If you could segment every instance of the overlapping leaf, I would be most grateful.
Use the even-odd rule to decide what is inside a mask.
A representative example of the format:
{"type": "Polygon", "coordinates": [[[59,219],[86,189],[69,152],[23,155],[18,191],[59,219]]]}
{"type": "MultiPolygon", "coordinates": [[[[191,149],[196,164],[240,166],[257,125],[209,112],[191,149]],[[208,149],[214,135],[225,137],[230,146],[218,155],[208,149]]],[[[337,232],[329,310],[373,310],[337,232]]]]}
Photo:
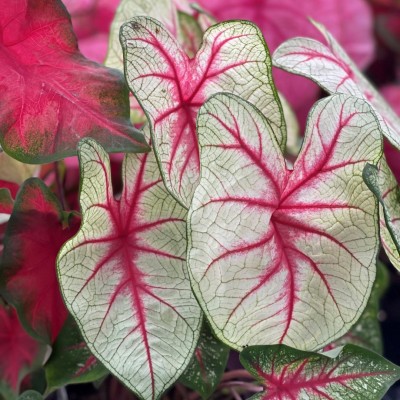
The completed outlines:
{"type": "Polygon", "coordinates": [[[4,250],[0,265],[0,279],[2,293],[10,303],[16,306],[20,317],[26,328],[33,335],[50,343],[54,341],[66,319],[67,312],[61,296],[56,273],[56,258],[61,246],[77,232],[80,220],[75,214],[63,211],[57,199],[44,184],[40,179],[32,178],[24,183],[17,197],[12,215],[8,223],[4,243],[4,250]]]}
{"type": "Polygon", "coordinates": [[[47,383],[47,393],[59,388],[71,384],[90,382],[103,378],[108,372],[91,353],[83,340],[78,327],[70,315],[54,343],[51,355],[45,366],[46,379],[47,383]]]}
{"type": "Polygon", "coordinates": [[[353,345],[348,345],[331,355],[300,351],[284,345],[276,345],[274,346],[255,346],[244,349],[240,355],[241,363],[264,385],[265,391],[252,397],[252,400],[308,399],[313,400],[380,400],[389,388],[400,376],[400,368],[375,353],[353,345]]]}
{"type": "Polygon", "coordinates": [[[271,63],[267,47],[258,28],[248,22],[229,22],[213,26],[204,34],[202,46],[194,58],[190,60],[177,42],[160,23],[150,18],[137,17],[122,26],[121,33],[121,42],[124,49],[125,68],[128,84],[144,110],[152,130],[152,140],[166,187],[177,200],[187,208],[190,204],[193,193],[199,178],[199,151],[195,123],[195,119],[199,108],[210,95],[221,91],[232,92],[245,98],[257,106],[269,118],[279,145],[284,148],[286,135],[278,96],[272,84],[271,63]]]}
{"type": "Polygon", "coordinates": [[[273,61],[274,65],[287,71],[307,77],[313,80],[325,90],[330,93],[341,93],[350,94],[366,100],[373,106],[382,122],[383,133],[392,144],[400,149],[400,120],[383,98],[361,73],[346,53],[324,26],[314,22],[315,27],[326,37],[327,45],[321,43],[312,39],[302,38],[291,39],[283,43],[273,54],[273,61]]]}
{"type": "Polygon", "coordinates": [[[62,158],[76,153],[76,146],[80,138],[87,136],[95,137],[110,151],[148,151],[142,135],[130,123],[129,117],[128,94],[122,75],[85,59],[79,52],[68,14],[60,0],[18,0],[12,1],[0,0],[0,28],[2,32],[0,43],[0,79],[3,89],[0,112],[0,141],[3,149],[19,160],[32,163],[41,163],[62,158]]]}
{"type": "Polygon", "coordinates": [[[25,376],[35,368],[38,367],[43,360],[44,352],[45,348],[27,334],[20,322],[14,308],[9,308],[0,303],[0,397],[3,395],[5,399],[14,399],[18,392],[20,383],[25,376]]]}
{"type": "Polygon", "coordinates": [[[172,0],[122,0],[118,7],[111,27],[109,41],[109,48],[105,63],[106,66],[124,71],[123,53],[119,39],[120,29],[123,23],[136,16],[146,16],[155,18],[160,21],[171,34],[173,37],[178,38],[179,32],[178,11],[175,2],[172,0]]]}
{"type": "Polygon", "coordinates": [[[204,323],[201,332],[199,341],[197,345],[193,356],[186,370],[179,380],[185,385],[201,394],[203,399],[208,399],[214,391],[218,384],[225,370],[229,354],[229,348],[218,340],[212,333],[207,323],[204,323]]]}
{"type": "Polygon", "coordinates": [[[364,172],[364,180],[379,201],[380,219],[380,235],[383,247],[390,260],[395,267],[400,271],[400,189],[397,182],[384,158],[382,158],[378,167],[371,165],[366,166],[364,172]]]}
{"type": "Polygon", "coordinates": [[[165,190],[153,153],[140,156],[128,155],[123,164],[124,189],[119,200],[113,198],[108,158],[103,149],[92,140],[84,140],[80,146],[80,157],[82,178],[80,200],[84,221],[78,234],[63,247],[59,255],[59,277],[67,306],[78,322],[85,340],[91,350],[101,362],[139,396],[145,399],[157,399],[165,389],[177,379],[189,362],[198,340],[201,322],[201,313],[190,287],[185,260],[186,241],[185,234],[185,211],[165,190]]]}
{"type": "MultiPolygon", "coordinates": [[[[177,39],[181,44],[186,53],[191,56],[197,52],[203,35],[202,31],[194,17],[183,11],[190,11],[190,8],[186,0],[179,2],[171,0],[123,0],[120,4],[118,8],[112,24],[109,41],[109,48],[105,64],[106,65],[124,72],[124,66],[123,53],[119,37],[121,25],[132,17],[139,16],[145,16],[152,17],[160,21],[173,37],[177,39]]],[[[132,93],[130,93],[131,115],[132,121],[137,124],[143,123],[146,119],[142,110],[132,93]]]]}
{"type": "Polygon", "coordinates": [[[214,330],[221,340],[238,349],[246,345],[283,343],[302,349],[318,349],[344,334],[360,316],[367,302],[375,276],[375,259],[378,248],[377,203],[362,180],[364,164],[377,162],[381,155],[381,138],[378,122],[366,101],[343,95],[335,95],[320,101],[313,109],[309,117],[304,144],[292,171],[288,170],[269,123],[252,105],[232,95],[220,94],[212,97],[199,111],[198,130],[201,148],[202,175],[188,215],[189,246],[188,259],[193,289],[214,330]]]}

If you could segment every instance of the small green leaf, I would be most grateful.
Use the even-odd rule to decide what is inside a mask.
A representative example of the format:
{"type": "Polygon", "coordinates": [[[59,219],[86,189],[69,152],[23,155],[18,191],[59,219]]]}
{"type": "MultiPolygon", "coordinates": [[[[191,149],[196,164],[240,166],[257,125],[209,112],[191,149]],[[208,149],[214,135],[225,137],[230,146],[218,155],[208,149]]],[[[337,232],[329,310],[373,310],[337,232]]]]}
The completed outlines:
{"type": "Polygon", "coordinates": [[[201,331],[200,338],[192,358],[187,368],[179,380],[188,387],[196,391],[206,400],[214,391],[220,380],[225,369],[229,353],[229,348],[218,340],[213,334],[207,323],[204,323],[201,331]]]}
{"type": "Polygon", "coordinates": [[[91,382],[102,378],[109,373],[106,368],[94,357],[86,345],[73,318],[70,316],[64,325],[54,345],[52,354],[45,366],[45,370],[47,382],[47,392],[50,392],[60,387],[70,384],[91,382]]]}
{"type": "Polygon", "coordinates": [[[392,383],[400,378],[400,368],[375,353],[353,345],[348,345],[335,351],[335,355],[322,354],[302,351],[283,345],[274,345],[272,346],[255,346],[244,349],[240,355],[241,363],[251,374],[257,378],[264,387],[265,391],[252,397],[253,400],[307,399],[312,400],[380,400],[392,383]]]}
{"type": "Polygon", "coordinates": [[[31,390],[28,390],[20,395],[18,398],[18,400],[43,400],[43,396],[39,393],[35,391],[31,390]]]}
{"type": "Polygon", "coordinates": [[[378,166],[367,164],[364,169],[363,174],[364,181],[376,197],[380,203],[379,208],[380,235],[383,247],[391,262],[400,271],[400,190],[396,180],[387,164],[386,160],[383,157],[378,166]]]}

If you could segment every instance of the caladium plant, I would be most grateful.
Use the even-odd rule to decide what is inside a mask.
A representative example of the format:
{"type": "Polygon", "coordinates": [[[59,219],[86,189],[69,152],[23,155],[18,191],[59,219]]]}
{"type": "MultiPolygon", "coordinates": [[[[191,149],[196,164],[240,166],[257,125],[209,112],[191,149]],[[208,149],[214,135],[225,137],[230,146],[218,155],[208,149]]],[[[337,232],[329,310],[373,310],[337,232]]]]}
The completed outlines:
{"type": "Polygon", "coordinates": [[[142,136],[129,122],[128,94],[121,75],[86,59],[79,52],[69,16],[61,2],[57,0],[19,0],[11,2],[3,0],[0,3],[1,12],[0,21],[1,36],[0,43],[0,79],[3,89],[0,117],[0,143],[4,150],[14,157],[24,162],[41,163],[59,159],[75,154],[78,140],[86,136],[96,137],[110,151],[146,151],[147,147],[142,136]]]}
{"type": "Polygon", "coordinates": [[[153,152],[143,156],[127,155],[124,161],[123,170],[124,188],[119,199],[113,198],[108,155],[94,140],[86,140],[81,143],[79,152],[82,179],[80,200],[83,220],[79,233],[63,247],[59,255],[59,277],[67,307],[80,324],[85,339],[93,353],[129,387],[142,398],[155,399],[183,372],[189,361],[198,340],[202,318],[200,309],[191,290],[185,263],[185,221],[186,211],[165,191],[153,152]]]}
{"type": "MultiPolygon", "coordinates": [[[[14,6],[7,3],[1,16],[4,68],[27,79],[17,81],[19,92],[6,91],[1,127],[13,126],[17,136],[4,136],[3,143],[11,155],[36,162],[59,159],[74,152],[77,141],[80,166],[80,212],[69,209],[59,162],[39,169],[29,167],[21,175],[0,174],[0,214],[6,233],[0,267],[2,288],[0,302],[0,395],[7,400],[16,400],[18,391],[29,389],[20,398],[43,398],[64,385],[99,380],[111,372],[142,400],[159,400],[168,389],[172,399],[234,399],[245,398],[264,399],[380,399],[390,384],[400,377],[400,369],[366,348],[382,352],[377,316],[382,289],[382,268],[375,280],[378,249],[382,242],[395,266],[399,261],[397,234],[398,189],[382,158],[382,134],[395,135],[396,127],[380,103],[368,95],[367,84],[352,64],[342,86],[349,89],[317,102],[310,112],[301,152],[290,150],[281,102],[272,79],[270,54],[258,27],[246,21],[231,21],[213,25],[212,19],[183,0],[123,1],[116,13],[107,63],[125,72],[127,82],[149,120],[140,133],[128,123],[129,110],[121,75],[88,61],[79,54],[67,14],[58,0],[18,2],[14,6]],[[144,136],[153,150],[143,154],[126,154],[122,166],[123,188],[112,175],[108,153],[118,149],[127,153],[148,151],[144,136]],[[234,370],[236,354],[229,349],[241,352],[240,363],[249,370],[234,370]],[[22,100],[26,113],[14,120],[22,100]],[[30,97],[23,96],[26,82],[30,83],[30,97]],[[45,177],[48,187],[38,178],[28,178],[33,174],[45,177]],[[42,69],[49,73],[43,88],[42,69]],[[58,89],[49,97],[48,87],[58,89]]],[[[310,63],[310,71],[330,83],[325,71],[337,71],[328,63],[328,70],[310,63]]],[[[347,61],[327,32],[331,54],[347,61]]],[[[9,75],[3,81],[11,88],[9,75]]]]}
{"type": "Polygon", "coordinates": [[[130,87],[145,112],[150,125],[154,150],[160,165],[165,185],[172,195],[186,208],[190,205],[194,190],[198,182],[200,169],[195,119],[199,108],[210,95],[220,91],[233,92],[254,103],[269,119],[278,143],[284,149],[286,133],[279,100],[276,90],[272,84],[271,63],[267,47],[260,32],[256,26],[247,22],[229,22],[216,25],[207,30],[204,35],[201,47],[194,58],[190,59],[170,33],[156,20],[144,17],[136,17],[121,27],[121,42],[124,52],[126,76],[130,87]]]}
{"type": "Polygon", "coordinates": [[[351,345],[347,345],[342,348],[323,354],[310,353],[289,348],[284,345],[275,345],[273,346],[255,346],[244,349],[240,357],[243,364],[262,384],[265,391],[250,398],[254,400],[308,399],[345,400],[350,398],[363,400],[379,398],[385,394],[388,387],[398,378],[399,368],[376,354],[367,350],[351,345]]]}

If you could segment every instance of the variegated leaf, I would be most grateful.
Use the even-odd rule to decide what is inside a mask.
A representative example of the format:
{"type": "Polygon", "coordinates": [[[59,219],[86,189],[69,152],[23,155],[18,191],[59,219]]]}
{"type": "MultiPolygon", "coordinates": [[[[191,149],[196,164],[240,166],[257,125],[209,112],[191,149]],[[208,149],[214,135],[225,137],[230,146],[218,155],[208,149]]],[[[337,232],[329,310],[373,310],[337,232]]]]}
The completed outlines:
{"type": "Polygon", "coordinates": [[[273,61],[274,65],[289,72],[310,78],[329,93],[339,93],[350,94],[366,100],[374,107],[381,122],[383,133],[392,144],[400,149],[400,119],[379,93],[364,76],[331,34],[326,29],[323,25],[313,22],[316,27],[326,39],[327,46],[313,39],[301,38],[296,38],[288,40],[281,45],[273,54],[273,61]]]}
{"type": "Polygon", "coordinates": [[[180,378],[179,381],[190,388],[196,391],[201,395],[203,399],[207,399],[211,396],[221,379],[227,364],[229,353],[229,348],[218,340],[213,334],[208,324],[204,321],[199,340],[193,356],[187,368],[180,378]]]}
{"type": "Polygon", "coordinates": [[[381,137],[379,125],[367,102],[353,97],[336,95],[322,100],[315,105],[309,117],[304,143],[293,170],[288,170],[281,151],[268,122],[254,106],[232,95],[220,94],[211,97],[199,111],[198,128],[201,150],[202,175],[188,215],[188,259],[193,289],[218,338],[238,350],[247,345],[284,343],[301,349],[318,349],[344,334],[359,318],[367,302],[375,276],[375,260],[378,248],[377,203],[362,180],[364,164],[377,162],[381,155],[381,137]]]}
{"type": "Polygon", "coordinates": [[[254,400],[298,400],[302,399],[313,400],[380,400],[391,385],[400,378],[400,368],[375,353],[353,345],[347,345],[330,353],[321,354],[301,351],[284,345],[277,345],[273,346],[255,346],[244,349],[240,356],[241,363],[255,376],[264,387],[265,391],[250,398],[254,400]]]}
{"type": "Polygon", "coordinates": [[[276,91],[272,83],[270,56],[262,35],[256,26],[248,22],[238,21],[228,22],[213,26],[204,34],[202,46],[194,58],[190,59],[171,35],[160,23],[150,18],[137,17],[122,26],[121,33],[121,42],[124,49],[125,67],[128,84],[144,110],[151,127],[153,144],[167,189],[185,207],[189,206],[199,178],[199,153],[195,122],[198,109],[210,95],[221,91],[232,92],[245,98],[257,106],[269,119],[275,136],[280,146],[284,149],[286,138],[280,102],[276,91]]]}
{"type": "Polygon", "coordinates": [[[119,200],[113,197],[108,156],[102,148],[92,140],[86,140],[81,143],[79,152],[82,178],[80,199],[83,221],[80,232],[61,249],[58,262],[60,284],[67,306],[76,319],[89,348],[106,367],[140,397],[144,399],[158,399],[164,390],[176,380],[186,367],[195,348],[200,331],[201,312],[191,290],[185,263],[186,240],[185,235],[185,210],[165,191],[153,152],[142,156],[126,155],[123,166],[124,189],[119,200]]]}
{"type": "Polygon", "coordinates": [[[397,181],[383,157],[378,167],[369,164],[365,166],[364,175],[364,180],[379,202],[380,220],[380,235],[383,247],[391,262],[400,271],[400,190],[397,181]]]}

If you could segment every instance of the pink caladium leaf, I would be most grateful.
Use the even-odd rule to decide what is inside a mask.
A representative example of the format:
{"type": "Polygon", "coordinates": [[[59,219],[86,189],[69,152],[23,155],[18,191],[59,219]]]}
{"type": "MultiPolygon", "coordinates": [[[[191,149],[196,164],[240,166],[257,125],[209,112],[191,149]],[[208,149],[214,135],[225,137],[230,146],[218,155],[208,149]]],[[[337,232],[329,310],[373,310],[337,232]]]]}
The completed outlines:
{"type": "Polygon", "coordinates": [[[400,149],[400,119],[383,98],[361,73],[343,49],[323,25],[313,22],[315,26],[325,37],[327,45],[321,43],[312,39],[302,38],[291,39],[282,44],[273,54],[273,61],[274,65],[289,72],[304,76],[314,81],[329,93],[339,93],[350,94],[368,101],[376,111],[378,117],[381,121],[383,133],[393,145],[400,149]]]}
{"type": "Polygon", "coordinates": [[[63,211],[58,200],[39,178],[30,178],[22,186],[16,199],[14,209],[6,229],[3,254],[0,264],[0,280],[2,293],[7,300],[17,308],[21,320],[27,330],[34,336],[48,343],[52,343],[60,331],[67,317],[67,311],[64,305],[60,291],[56,273],[56,258],[61,246],[77,232],[81,220],[73,213],[63,211]]]}
{"type": "Polygon", "coordinates": [[[95,141],[86,139],[80,145],[79,153],[82,177],[80,199],[83,221],[80,231],[61,250],[58,261],[59,277],[67,307],[76,319],[88,346],[95,356],[114,374],[141,398],[154,400],[159,398],[163,391],[176,380],[186,367],[195,348],[199,336],[202,319],[200,309],[191,290],[185,260],[186,243],[185,226],[186,211],[165,190],[154,154],[126,156],[123,166],[123,177],[124,187],[120,199],[113,199],[108,155],[95,141]]]}
{"type": "Polygon", "coordinates": [[[380,236],[383,247],[393,266],[400,271],[400,189],[396,180],[385,159],[383,157],[378,166],[368,164],[365,168],[364,173],[364,180],[379,202],[380,220],[380,236]]]}
{"type": "Polygon", "coordinates": [[[199,108],[210,95],[223,91],[237,94],[256,105],[269,119],[279,145],[284,149],[286,140],[286,133],[279,99],[272,81],[270,55],[260,31],[255,25],[245,21],[236,21],[219,24],[212,27],[205,32],[201,48],[193,59],[189,58],[168,31],[157,20],[138,16],[121,27],[121,41],[124,51],[125,67],[128,84],[144,110],[148,119],[152,133],[152,141],[166,187],[175,198],[185,207],[189,206],[199,178],[199,152],[195,121],[199,108]]]}
{"type": "Polygon", "coordinates": [[[379,247],[376,202],[362,178],[364,164],[377,162],[382,152],[380,127],[367,102],[350,96],[337,95],[326,98],[317,103],[310,113],[303,146],[292,171],[286,167],[284,158],[268,121],[254,106],[232,95],[219,94],[210,98],[199,111],[198,130],[201,149],[201,179],[188,214],[188,260],[193,290],[214,331],[222,341],[239,350],[247,345],[283,343],[297,348],[311,350],[320,348],[342,335],[357,321],[367,302],[375,276],[375,259],[379,247]]]}
{"type": "Polygon", "coordinates": [[[40,163],[52,161],[75,154],[79,139],[86,136],[94,137],[106,147],[108,151],[149,151],[142,134],[131,125],[129,118],[128,93],[121,74],[101,66],[86,59],[80,54],[67,11],[59,0],[17,0],[12,2],[0,0],[0,28],[2,32],[0,43],[0,80],[3,91],[0,115],[0,142],[4,150],[21,161],[32,163],[40,163]]]}
{"type": "Polygon", "coordinates": [[[392,384],[400,378],[400,368],[375,353],[354,345],[347,345],[342,348],[323,354],[302,351],[283,345],[275,345],[273,346],[255,346],[244,349],[240,355],[241,364],[264,386],[264,391],[251,397],[252,400],[289,400],[302,399],[325,400],[380,400],[392,384]]]}
{"type": "Polygon", "coordinates": [[[42,345],[26,333],[19,320],[15,309],[4,305],[0,302],[0,396],[9,399],[15,398],[22,380],[27,374],[40,366],[44,358],[45,346],[42,345]]]}

